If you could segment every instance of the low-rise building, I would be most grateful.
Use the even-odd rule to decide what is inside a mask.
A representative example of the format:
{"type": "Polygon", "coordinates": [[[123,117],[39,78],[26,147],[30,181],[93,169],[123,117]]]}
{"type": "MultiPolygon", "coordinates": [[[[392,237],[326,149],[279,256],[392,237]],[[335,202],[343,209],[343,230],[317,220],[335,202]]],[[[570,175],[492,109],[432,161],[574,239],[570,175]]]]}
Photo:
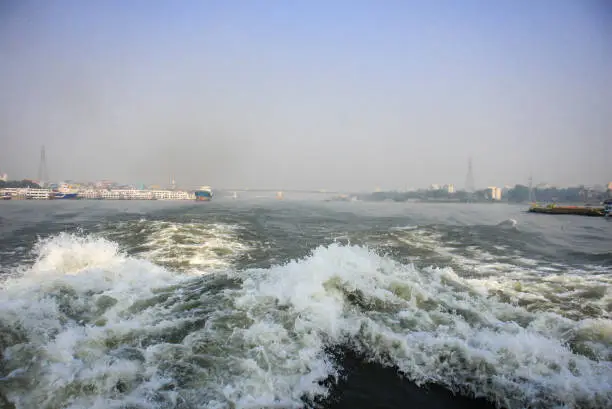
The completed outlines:
{"type": "Polygon", "coordinates": [[[3,195],[10,196],[17,199],[24,199],[45,200],[50,199],[51,195],[51,190],[47,189],[27,188],[6,188],[4,189],[0,189],[0,195],[5,196],[3,195]]]}

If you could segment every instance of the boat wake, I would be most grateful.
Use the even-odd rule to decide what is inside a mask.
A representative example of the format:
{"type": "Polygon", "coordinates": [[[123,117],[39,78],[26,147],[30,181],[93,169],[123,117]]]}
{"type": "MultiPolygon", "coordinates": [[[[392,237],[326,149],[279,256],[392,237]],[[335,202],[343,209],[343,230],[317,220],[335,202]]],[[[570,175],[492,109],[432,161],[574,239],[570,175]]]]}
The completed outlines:
{"type": "Polygon", "coordinates": [[[0,291],[0,349],[4,358],[0,367],[0,392],[18,408],[263,408],[301,408],[329,395],[329,383],[340,378],[343,371],[330,351],[342,345],[378,364],[397,367],[403,376],[419,385],[435,383],[465,395],[483,397],[505,408],[603,408],[612,406],[612,322],[608,319],[569,319],[554,313],[533,312],[490,296],[450,268],[418,268],[409,264],[401,264],[366,247],[335,244],[314,249],[308,257],[263,269],[249,269],[196,277],[123,254],[116,243],[105,239],[60,234],[36,245],[36,262],[17,277],[6,279],[0,291]]]}
{"type": "Polygon", "coordinates": [[[171,269],[199,274],[227,269],[239,257],[248,251],[250,247],[238,238],[239,226],[219,223],[191,222],[180,223],[176,222],[140,219],[133,221],[118,223],[108,229],[104,229],[104,236],[111,240],[116,240],[121,242],[130,254],[145,258],[155,263],[171,269]]]}

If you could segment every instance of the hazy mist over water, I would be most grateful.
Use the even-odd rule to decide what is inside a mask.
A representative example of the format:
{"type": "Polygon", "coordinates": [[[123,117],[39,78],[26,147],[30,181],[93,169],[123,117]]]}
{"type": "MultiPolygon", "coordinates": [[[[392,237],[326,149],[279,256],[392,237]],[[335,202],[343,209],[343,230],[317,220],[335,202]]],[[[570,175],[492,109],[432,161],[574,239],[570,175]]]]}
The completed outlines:
{"type": "Polygon", "coordinates": [[[172,173],[181,186],[359,189],[419,187],[439,182],[464,186],[468,155],[473,157],[476,186],[525,183],[531,171],[535,181],[558,184],[601,183],[610,181],[609,154],[612,150],[612,6],[604,1],[427,2],[321,1],[206,1],[54,2],[4,1],[0,6],[0,169],[13,178],[36,178],[40,145],[46,146],[49,175],[52,179],[113,179],[126,182],[168,183],[172,173]]]}

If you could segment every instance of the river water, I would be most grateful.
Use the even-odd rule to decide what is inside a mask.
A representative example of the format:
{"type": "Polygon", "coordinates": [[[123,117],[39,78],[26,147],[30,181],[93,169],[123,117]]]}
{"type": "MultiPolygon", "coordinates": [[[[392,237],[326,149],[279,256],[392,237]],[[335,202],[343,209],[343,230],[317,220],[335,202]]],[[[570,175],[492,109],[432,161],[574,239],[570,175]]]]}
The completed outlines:
{"type": "Polygon", "coordinates": [[[235,200],[221,198],[208,203],[148,201],[93,201],[1,202],[0,211],[0,407],[26,409],[86,409],[305,408],[395,408],[418,407],[445,408],[612,408],[612,222],[599,218],[527,214],[524,207],[511,205],[325,202],[316,197],[282,200],[242,197],[235,200]]]}

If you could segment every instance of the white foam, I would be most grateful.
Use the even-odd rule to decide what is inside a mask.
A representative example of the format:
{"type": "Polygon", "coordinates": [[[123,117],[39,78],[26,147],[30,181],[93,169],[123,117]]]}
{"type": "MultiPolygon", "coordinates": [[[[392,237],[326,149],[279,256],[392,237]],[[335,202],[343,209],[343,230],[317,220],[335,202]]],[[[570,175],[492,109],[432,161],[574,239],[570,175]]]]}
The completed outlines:
{"type": "MultiPolygon", "coordinates": [[[[135,332],[142,331],[145,325],[147,332],[163,330],[164,323],[156,322],[154,308],[146,310],[134,319],[125,319],[121,316],[137,301],[153,296],[155,288],[177,282],[176,275],[147,261],[132,259],[121,254],[116,244],[100,238],[62,234],[40,242],[36,247],[38,255],[36,263],[20,277],[7,279],[2,285],[0,292],[0,327],[10,331],[5,339],[13,336],[13,340],[3,352],[7,369],[20,375],[11,380],[18,383],[28,379],[36,382],[36,386],[28,388],[27,393],[11,387],[5,392],[18,408],[47,407],[62,407],[89,388],[103,395],[112,389],[119,379],[127,382],[138,377],[141,369],[129,360],[114,360],[108,353],[107,344],[115,339],[133,339],[135,332]]],[[[183,320],[179,319],[167,326],[183,320]]],[[[89,403],[81,407],[90,407],[89,403]]]]}
{"type": "Polygon", "coordinates": [[[139,256],[144,257],[156,263],[165,265],[175,269],[196,274],[200,274],[223,270],[229,267],[237,257],[245,253],[250,248],[236,237],[239,231],[239,226],[217,223],[206,223],[198,222],[182,223],[163,221],[150,221],[143,219],[136,222],[129,222],[121,224],[116,230],[108,232],[110,238],[119,238],[122,233],[132,234],[136,231],[143,231],[146,235],[143,242],[138,242],[138,247],[147,249],[139,253],[139,256]]]}
{"type": "Polygon", "coordinates": [[[516,228],[516,227],[518,223],[515,219],[507,219],[497,224],[497,226],[507,228],[516,228]]]}
{"type": "Polygon", "coordinates": [[[539,311],[553,311],[559,314],[573,319],[602,317],[607,319],[612,318],[609,307],[612,296],[612,268],[599,265],[581,265],[580,269],[570,265],[559,263],[549,263],[524,257],[517,251],[512,252],[508,249],[496,248],[504,252],[502,256],[493,254],[477,246],[465,246],[461,243],[454,243],[444,240],[439,233],[424,229],[404,233],[396,238],[413,248],[425,248],[449,260],[446,264],[459,267],[463,274],[471,276],[466,280],[470,285],[484,293],[500,294],[516,303],[530,304],[536,302],[539,311]],[[581,295],[604,288],[604,294],[599,297],[596,292],[587,298],[581,295]],[[564,302],[559,302],[558,295],[566,295],[564,302]]]}
{"type": "Polygon", "coordinates": [[[536,313],[486,297],[486,293],[448,268],[419,270],[410,265],[403,265],[363,247],[336,244],[316,249],[310,257],[270,268],[231,273],[244,282],[240,288],[206,293],[206,279],[201,279],[203,287],[196,291],[185,285],[166,289],[156,302],[156,288],[179,283],[183,278],[152,263],[123,256],[112,242],[64,235],[41,244],[37,264],[21,278],[7,281],[0,292],[0,326],[25,333],[29,339],[15,342],[3,352],[8,373],[15,374],[3,389],[18,407],[115,408],[126,403],[159,409],[180,401],[209,408],[303,407],[302,396],[326,395],[319,381],[338,374],[324,348],[345,343],[382,363],[393,363],[408,377],[419,384],[434,381],[459,390],[501,402],[505,407],[608,407],[612,406],[610,320],[572,320],[553,313],[536,313]],[[202,317],[207,319],[170,343],[162,337],[202,317]],[[116,303],[100,312],[96,303],[112,298],[116,303]],[[36,380],[36,387],[18,384],[23,379],[36,380]],[[176,309],[195,302],[193,312],[176,309]]]}
{"type": "MultiPolygon", "coordinates": [[[[298,335],[308,334],[309,356],[314,357],[324,341],[354,343],[372,357],[387,357],[413,380],[419,383],[430,381],[440,382],[454,389],[467,391],[501,401],[510,407],[566,402],[571,407],[578,407],[580,401],[597,407],[599,402],[612,403],[612,395],[609,387],[611,366],[609,361],[595,361],[573,352],[553,333],[534,324],[525,328],[508,321],[508,316],[535,321],[537,316],[519,308],[477,296],[451,269],[429,269],[421,273],[410,266],[402,266],[362,248],[333,245],[328,248],[320,248],[307,260],[252,273],[235,305],[260,315],[261,300],[276,299],[281,306],[287,306],[296,322],[293,327],[298,335]],[[346,293],[354,293],[367,308],[362,310],[347,302],[346,293]]],[[[564,328],[583,325],[552,314],[548,326],[564,328]]],[[[275,343],[259,339],[260,344],[286,351],[291,348],[277,339],[275,343]]],[[[592,338],[591,342],[610,353],[610,347],[603,339],[592,338]]],[[[285,360],[280,358],[276,365],[283,368],[285,360]]],[[[241,400],[234,401],[239,408],[241,400]]],[[[269,308],[279,308],[275,303],[269,308]]]]}
{"type": "Polygon", "coordinates": [[[415,225],[405,225],[407,226],[403,226],[393,227],[389,230],[391,231],[404,231],[417,230],[419,226],[415,225]]]}

